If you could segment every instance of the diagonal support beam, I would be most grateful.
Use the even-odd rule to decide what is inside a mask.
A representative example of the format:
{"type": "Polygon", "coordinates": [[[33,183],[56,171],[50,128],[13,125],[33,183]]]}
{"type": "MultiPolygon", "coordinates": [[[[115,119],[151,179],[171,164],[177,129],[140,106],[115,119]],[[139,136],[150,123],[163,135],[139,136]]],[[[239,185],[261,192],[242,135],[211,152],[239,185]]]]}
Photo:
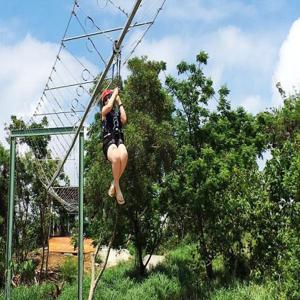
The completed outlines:
{"type": "Polygon", "coordinates": [[[52,87],[45,88],[45,91],[55,90],[68,87],[72,87],[79,86],[87,84],[95,83],[98,81],[94,80],[90,80],[92,81],[87,81],[76,83],[68,84],[52,87]]]}
{"type": "MultiPolygon", "coordinates": [[[[51,189],[50,188],[53,184],[55,180],[59,175],[63,167],[63,166],[71,152],[79,135],[81,128],[82,128],[85,121],[99,90],[99,89],[103,82],[112,64],[116,54],[117,53],[113,52],[109,60],[96,85],[91,96],[90,102],[89,103],[81,120],[77,130],[73,139],[71,145],[64,158],[60,164],[56,172],[53,176],[48,185],[47,189],[51,189]]],[[[116,43],[115,48],[119,49],[128,31],[134,17],[140,5],[142,0],[136,0],[135,4],[120,35],[120,36],[116,43]]]]}
{"type": "MultiPolygon", "coordinates": [[[[62,42],[66,42],[79,39],[90,37],[98,35],[100,35],[113,32],[120,31],[124,28],[122,27],[117,27],[112,29],[106,30],[102,30],[86,34],[82,35],[75,36],[71,37],[67,37],[62,40],[62,42]]],[[[148,25],[153,24],[153,21],[149,21],[147,22],[137,23],[129,26],[130,29],[133,28],[148,25]]]]}

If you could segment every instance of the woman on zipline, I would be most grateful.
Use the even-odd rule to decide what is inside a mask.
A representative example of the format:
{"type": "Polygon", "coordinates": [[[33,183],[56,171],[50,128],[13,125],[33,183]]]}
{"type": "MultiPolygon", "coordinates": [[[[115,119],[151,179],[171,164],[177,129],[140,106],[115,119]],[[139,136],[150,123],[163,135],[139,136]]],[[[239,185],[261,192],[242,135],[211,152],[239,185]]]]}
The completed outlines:
{"type": "Polygon", "coordinates": [[[110,197],[116,196],[117,202],[121,205],[125,203],[124,197],[120,188],[119,181],[127,165],[128,155],[126,147],[124,144],[124,136],[122,126],[126,123],[127,119],[125,110],[119,95],[119,89],[115,88],[114,90],[107,89],[102,92],[102,113],[101,111],[102,119],[103,147],[104,156],[112,163],[112,172],[114,180],[111,183],[108,193],[110,197]]]}

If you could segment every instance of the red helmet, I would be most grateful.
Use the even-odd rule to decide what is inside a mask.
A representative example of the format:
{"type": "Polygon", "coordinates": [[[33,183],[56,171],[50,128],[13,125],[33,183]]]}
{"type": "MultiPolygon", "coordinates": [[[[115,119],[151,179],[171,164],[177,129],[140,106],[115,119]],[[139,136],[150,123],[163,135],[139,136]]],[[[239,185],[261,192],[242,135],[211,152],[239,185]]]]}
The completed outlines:
{"type": "Polygon", "coordinates": [[[101,97],[102,97],[102,101],[104,101],[104,100],[107,96],[112,94],[114,92],[112,90],[108,89],[107,89],[103,91],[101,97]]]}

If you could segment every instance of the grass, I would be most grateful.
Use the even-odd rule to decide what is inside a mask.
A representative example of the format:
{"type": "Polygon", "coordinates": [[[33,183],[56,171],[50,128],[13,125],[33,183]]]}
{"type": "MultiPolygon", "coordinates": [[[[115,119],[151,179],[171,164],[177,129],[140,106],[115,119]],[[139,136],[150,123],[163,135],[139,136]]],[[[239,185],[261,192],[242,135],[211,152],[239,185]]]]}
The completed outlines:
{"type": "MultiPolygon", "coordinates": [[[[133,271],[133,266],[131,262],[123,263],[116,267],[106,270],[95,295],[95,300],[109,299],[128,300],[142,299],[143,300],[158,300],[169,299],[176,300],[183,299],[198,300],[202,299],[221,300],[279,300],[288,299],[282,294],[280,294],[278,286],[275,282],[268,282],[260,285],[255,283],[242,283],[236,282],[229,284],[225,287],[221,280],[217,279],[212,282],[208,282],[203,278],[204,270],[201,266],[200,262],[196,260],[195,255],[196,247],[193,245],[184,245],[170,252],[165,262],[144,278],[137,277],[133,271]]],[[[41,299],[46,300],[51,298],[47,295],[53,287],[47,283],[47,285],[26,287],[19,287],[13,290],[13,300],[36,300],[41,299]]],[[[66,284],[61,295],[58,300],[68,300],[77,299],[77,283],[75,282],[66,284]]],[[[86,275],[83,286],[84,290],[83,298],[87,300],[89,288],[89,279],[86,275]]],[[[216,266],[220,269],[221,262],[217,262],[216,266]]]]}
{"type": "Polygon", "coordinates": [[[236,284],[228,288],[222,288],[214,292],[211,296],[211,300],[231,300],[235,299],[244,300],[272,300],[274,299],[279,300],[283,300],[287,299],[285,295],[281,294],[281,295],[275,283],[266,283],[263,285],[258,285],[254,283],[249,284],[236,284]]]}
{"type": "MultiPolygon", "coordinates": [[[[50,299],[50,296],[47,294],[50,293],[53,288],[54,287],[50,284],[44,284],[40,285],[34,285],[29,287],[25,286],[21,286],[12,290],[12,299],[15,300],[31,300],[42,299],[47,300],[45,299],[50,299]]],[[[4,300],[4,295],[3,291],[1,295],[0,293],[0,300],[4,300]]]]}
{"type": "MultiPolygon", "coordinates": [[[[139,280],[132,276],[131,275],[132,265],[129,263],[125,263],[116,268],[107,270],[97,290],[95,298],[96,300],[109,299],[118,299],[122,300],[129,299],[141,299],[145,300],[168,299],[182,299],[178,296],[180,293],[180,287],[179,282],[174,281],[166,275],[161,273],[151,274],[144,280],[139,280]]],[[[67,285],[64,290],[62,296],[58,299],[65,300],[76,299],[77,287],[76,285],[67,285]]],[[[88,295],[89,285],[88,277],[84,282],[84,299],[86,299],[88,295]]]]}

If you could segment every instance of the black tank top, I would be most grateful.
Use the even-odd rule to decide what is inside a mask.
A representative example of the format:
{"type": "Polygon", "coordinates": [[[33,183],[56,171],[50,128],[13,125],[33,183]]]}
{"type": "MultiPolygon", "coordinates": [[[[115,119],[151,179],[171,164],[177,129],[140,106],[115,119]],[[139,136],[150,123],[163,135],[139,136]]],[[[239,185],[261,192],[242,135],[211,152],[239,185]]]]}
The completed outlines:
{"type": "Polygon", "coordinates": [[[103,120],[102,121],[102,128],[103,138],[104,138],[111,135],[115,137],[119,137],[122,132],[122,124],[120,118],[120,113],[118,112],[113,109],[105,116],[107,117],[103,120]]]}

